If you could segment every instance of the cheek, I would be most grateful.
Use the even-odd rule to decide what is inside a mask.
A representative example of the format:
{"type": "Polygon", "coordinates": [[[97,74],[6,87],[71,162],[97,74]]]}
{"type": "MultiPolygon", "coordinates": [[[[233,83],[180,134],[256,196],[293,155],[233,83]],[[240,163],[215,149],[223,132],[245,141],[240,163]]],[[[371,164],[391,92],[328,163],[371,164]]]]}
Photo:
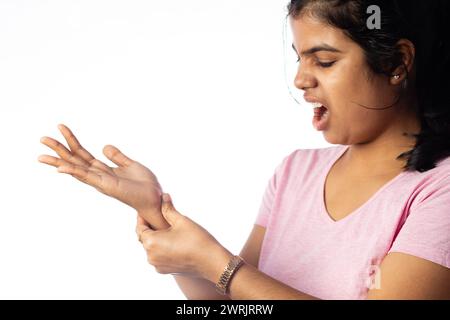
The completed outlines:
{"type": "Polygon", "coordinates": [[[364,65],[363,65],[357,61],[355,61],[356,57],[351,57],[339,61],[332,67],[333,69],[328,72],[323,80],[326,82],[327,86],[334,88],[340,92],[342,96],[351,96],[355,94],[355,88],[360,88],[360,86],[367,82],[367,73],[364,65]]]}
{"type": "Polygon", "coordinates": [[[329,72],[323,80],[323,88],[329,101],[332,114],[330,118],[329,129],[324,132],[324,136],[329,143],[336,144],[349,144],[360,143],[371,140],[382,131],[391,116],[389,111],[375,110],[366,109],[362,105],[369,107],[375,107],[379,105],[384,105],[392,100],[384,95],[380,96],[379,92],[387,92],[378,87],[377,80],[369,80],[367,66],[361,63],[360,58],[356,57],[352,60],[348,60],[344,61],[331,72],[329,72]]]}
{"type": "Polygon", "coordinates": [[[359,54],[352,54],[337,62],[333,69],[326,73],[323,79],[325,86],[331,90],[328,93],[329,98],[332,100],[337,97],[339,101],[337,101],[338,104],[347,103],[351,101],[356,101],[361,103],[368,98],[372,101],[373,89],[373,83],[368,65],[364,63],[363,57],[359,54]]]}
{"type": "Polygon", "coordinates": [[[378,88],[368,79],[367,73],[363,67],[358,64],[343,63],[325,78],[323,86],[326,92],[333,116],[330,120],[334,120],[337,124],[341,123],[347,127],[357,127],[367,125],[368,119],[377,120],[379,111],[368,110],[362,106],[372,107],[376,106],[380,100],[378,88]]]}
{"type": "Polygon", "coordinates": [[[366,110],[363,106],[370,108],[377,108],[382,109],[395,103],[397,95],[390,87],[388,82],[381,76],[372,74],[368,71],[368,67],[359,63],[352,64],[350,63],[344,63],[329,76],[326,80],[326,87],[329,88],[328,93],[331,102],[339,106],[346,106],[346,110],[348,114],[353,114],[357,117],[362,116],[366,116],[368,111],[373,116],[372,110],[366,110]]]}

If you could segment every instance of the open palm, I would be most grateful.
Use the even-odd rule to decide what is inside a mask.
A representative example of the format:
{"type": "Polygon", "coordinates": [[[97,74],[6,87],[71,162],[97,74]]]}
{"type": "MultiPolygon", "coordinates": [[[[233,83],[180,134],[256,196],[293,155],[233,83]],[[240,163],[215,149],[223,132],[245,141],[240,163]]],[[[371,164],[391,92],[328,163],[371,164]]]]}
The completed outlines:
{"type": "MultiPolygon", "coordinates": [[[[41,142],[57,153],[58,157],[47,155],[42,155],[38,158],[40,162],[57,167],[59,172],[69,174],[81,181],[95,188],[99,191],[107,195],[115,198],[137,210],[145,215],[153,215],[160,212],[162,189],[156,177],[153,172],[138,162],[131,159],[125,155],[117,148],[109,144],[103,148],[104,155],[110,160],[118,166],[112,168],[94,157],[85,149],[81,145],[69,128],[64,125],[59,125],[58,127],[68,144],[69,149],[55,139],[48,137],[41,138],[41,142]]],[[[151,217],[142,217],[148,221],[151,217]]]]}

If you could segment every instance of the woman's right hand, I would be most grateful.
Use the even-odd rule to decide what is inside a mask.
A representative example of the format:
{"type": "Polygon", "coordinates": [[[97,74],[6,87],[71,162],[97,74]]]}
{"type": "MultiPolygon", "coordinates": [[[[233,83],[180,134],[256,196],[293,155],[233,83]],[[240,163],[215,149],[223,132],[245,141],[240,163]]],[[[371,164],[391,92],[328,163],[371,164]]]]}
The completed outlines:
{"type": "Polygon", "coordinates": [[[94,157],[86,150],[81,145],[69,128],[64,125],[57,126],[69,145],[69,150],[61,143],[53,138],[47,137],[40,138],[42,143],[57,153],[58,157],[47,155],[42,155],[37,159],[41,162],[58,168],[58,172],[69,174],[81,181],[95,188],[99,191],[107,195],[115,198],[132,207],[149,223],[158,229],[170,226],[161,215],[161,203],[162,189],[156,177],[153,172],[138,162],[129,158],[118,149],[112,145],[108,145],[103,148],[104,155],[110,160],[118,166],[112,168],[94,157]]]}

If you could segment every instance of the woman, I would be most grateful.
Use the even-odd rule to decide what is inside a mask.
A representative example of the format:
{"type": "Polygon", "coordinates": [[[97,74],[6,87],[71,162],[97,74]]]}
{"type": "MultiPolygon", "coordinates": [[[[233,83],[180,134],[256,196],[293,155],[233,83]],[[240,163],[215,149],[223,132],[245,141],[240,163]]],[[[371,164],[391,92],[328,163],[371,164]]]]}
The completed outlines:
{"type": "Polygon", "coordinates": [[[71,150],[54,139],[43,137],[42,142],[56,152],[60,157],[41,156],[39,161],[59,168],[59,172],[66,173],[135,208],[138,213],[137,233],[147,252],[149,262],[161,273],[172,273],[187,297],[193,299],[450,299],[450,110],[446,96],[449,91],[450,53],[446,24],[449,17],[448,1],[291,0],[288,6],[288,16],[294,39],[293,47],[300,60],[294,83],[314,109],[313,124],[334,147],[310,150],[296,150],[284,158],[269,181],[254,228],[240,254],[241,260],[221,245],[203,228],[175,209],[168,195],[164,193],[153,173],[112,146],[106,146],[103,151],[119,167],[111,168],[95,158],[83,148],[67,127],[59,126],[71,150]]]}

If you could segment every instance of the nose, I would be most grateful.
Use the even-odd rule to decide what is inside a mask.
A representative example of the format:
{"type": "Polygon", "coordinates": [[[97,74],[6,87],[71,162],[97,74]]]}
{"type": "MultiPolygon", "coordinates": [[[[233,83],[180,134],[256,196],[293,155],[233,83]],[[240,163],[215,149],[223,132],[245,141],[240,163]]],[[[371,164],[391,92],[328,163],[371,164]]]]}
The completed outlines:
{"type": "Polygon", "coordinates": [[[296,88],[301,90],[305,90],[309,88],[313,88],[317,86],[317,80],[314,76],[314,75],[309,72],[305,66],[305,65],[300,64],[297,71],[294,81],[294,84],[296,88]]]}

